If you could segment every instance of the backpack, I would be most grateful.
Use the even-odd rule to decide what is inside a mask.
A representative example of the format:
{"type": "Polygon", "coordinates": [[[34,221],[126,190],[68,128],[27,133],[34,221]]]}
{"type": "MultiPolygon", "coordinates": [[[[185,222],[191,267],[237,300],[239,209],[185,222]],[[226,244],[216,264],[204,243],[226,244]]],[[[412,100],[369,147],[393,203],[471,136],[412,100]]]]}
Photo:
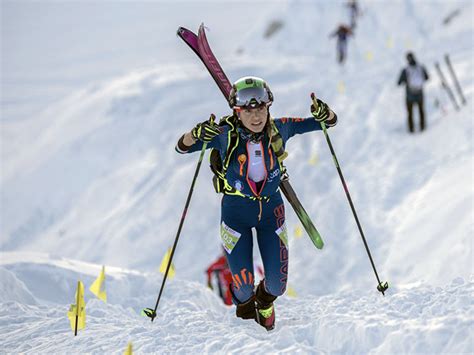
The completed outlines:
{"type": "Polygon", "coordinates": [[[419,65],[415,65],[417,66],[408,66],[406,70],[407,80],[407,84],[410,91],[416,92],[420,92],[422,89],[425,80],[423,68],[419,65]]]}
{"type": "MultiPolygon", "coordinates": [[[[238,120],[235,115],[223,116],[219,122],[219,126],[229,126],[230,128],[227,133],[228,135],[228,143],[226,153],[223,161],[219,150],[212,148],[210,152],[210,168],[214,175],[212,179],[214,188],[217,193],[247,197],[234,187],[229,184],[226,178],[226,173],[233,154],[239,143],[238,120]]],[[[283,140],[272,118],[269,117],[270,123],[267,128],[270,135],[270,143],[279,163],[282,176],[287,171],[283,164],[283,160],[289,155],[284,149],[283,140]]]]}

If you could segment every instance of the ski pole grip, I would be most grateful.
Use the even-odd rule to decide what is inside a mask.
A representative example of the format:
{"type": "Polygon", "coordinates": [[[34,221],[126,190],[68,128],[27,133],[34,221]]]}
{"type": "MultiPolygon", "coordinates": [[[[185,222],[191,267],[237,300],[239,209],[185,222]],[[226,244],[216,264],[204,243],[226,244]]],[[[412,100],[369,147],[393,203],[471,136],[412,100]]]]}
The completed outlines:
{"type": "MultiPolygon", "coordinates": [[[[311,97],[315,110],[317,110],[319,105],[318,104],[317,99],[314,93],[315,92],[311,93],[311,97]]],[[[337,116],[330,108],[329,110],[329,114],[330,114],[328,119],[327,120],[331,121],[335,119],[337,120],[337,116]]]]}
{"type": "Polygon", "coordinates": [[[213,124],[215,123],[216,116],[212,113],[211,114],[209,120],[210,123],[213,124]]]}
{"type": "Polygon", "coordinates": [[[318,107],[318,105],[316,97],[314,92],[311,93],[311,98],[315,109],[319,108],[318,107]]]}

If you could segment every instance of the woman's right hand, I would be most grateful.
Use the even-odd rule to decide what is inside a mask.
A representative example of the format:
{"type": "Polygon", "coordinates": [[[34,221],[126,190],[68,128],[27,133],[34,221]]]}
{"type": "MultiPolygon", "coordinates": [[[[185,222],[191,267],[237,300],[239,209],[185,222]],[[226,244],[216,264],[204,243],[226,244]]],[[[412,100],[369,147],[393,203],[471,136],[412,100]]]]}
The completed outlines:
{"type": "Polygon", "coordinates": [[[213,138],[221,133],[219,125],[215,123],[215,115],[211,113],[209,120],[199,123],[191,130],[191,134],[194,139],[199,140],[205,143],[209,143],[213,138]]]}

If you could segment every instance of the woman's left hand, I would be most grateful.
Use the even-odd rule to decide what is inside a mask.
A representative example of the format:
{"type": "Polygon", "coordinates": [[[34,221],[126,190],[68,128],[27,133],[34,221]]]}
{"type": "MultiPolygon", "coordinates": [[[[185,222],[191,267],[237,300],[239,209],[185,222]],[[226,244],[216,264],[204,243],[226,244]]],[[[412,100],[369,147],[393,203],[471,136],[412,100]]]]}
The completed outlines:
{"type": "Polygon", "coordinates": [[[312,114],[316,121],[320,122],[324,122],[325,121],[329,118],[330,114],[330,110],[327,104],[321,100],[320,99],[316,99],[317,103],[317,107],[316,109],[313,103],[310,108],[312,114]]]}

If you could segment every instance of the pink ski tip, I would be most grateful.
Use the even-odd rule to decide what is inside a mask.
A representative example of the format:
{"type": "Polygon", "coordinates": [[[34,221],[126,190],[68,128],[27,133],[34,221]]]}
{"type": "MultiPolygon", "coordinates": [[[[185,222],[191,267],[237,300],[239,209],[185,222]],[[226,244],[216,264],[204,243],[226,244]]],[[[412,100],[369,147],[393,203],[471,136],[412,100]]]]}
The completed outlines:
{"type": "Polygon", "coordinates": [[[311,94],[311,98],[314,99],[315,98],[315,94],[313,91],[311,94]]]}

